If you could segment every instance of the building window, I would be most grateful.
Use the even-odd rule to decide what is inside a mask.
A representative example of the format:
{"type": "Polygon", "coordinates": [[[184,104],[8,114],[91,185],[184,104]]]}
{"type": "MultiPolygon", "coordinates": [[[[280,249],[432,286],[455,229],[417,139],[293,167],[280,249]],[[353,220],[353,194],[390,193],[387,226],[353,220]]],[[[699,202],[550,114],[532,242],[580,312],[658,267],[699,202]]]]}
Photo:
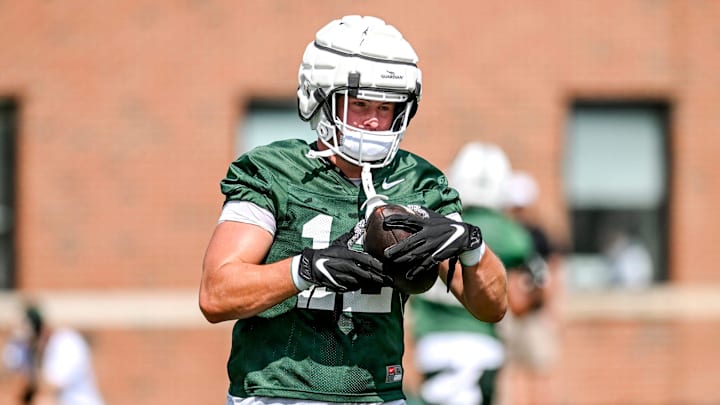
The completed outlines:
{"type": "Polygon", "coordinates": [[[666,255],[668,212],[668,128],[669,110],[666,105],[654,103],[601,103],[579,102],[573,105],[567,129],[563,172],[565,193],[571,212],[573,251],[568,258],[568,281],[571,288],[641,288],[667,279],[667,259],[666,255]]]}
{"type": "Polygon", "coordinates": [[[9,289],[15,287],[15,229],[14,223],[15,203],[15,166],[16,121],[17,111],[15,103],[0,99],[0,289],[9,289]]]}
{"type": "Polygon", "coordinates": [[[268,144],[278,140],[296,138],[311,142],[317,139],[316,132],[310,129],[310,124],[301,120],[298,115],[296,101],[254,100],[248,104],[243,120],[237,126],[236,141],[236,151],[238,155],[258,146],[268,144]]]}

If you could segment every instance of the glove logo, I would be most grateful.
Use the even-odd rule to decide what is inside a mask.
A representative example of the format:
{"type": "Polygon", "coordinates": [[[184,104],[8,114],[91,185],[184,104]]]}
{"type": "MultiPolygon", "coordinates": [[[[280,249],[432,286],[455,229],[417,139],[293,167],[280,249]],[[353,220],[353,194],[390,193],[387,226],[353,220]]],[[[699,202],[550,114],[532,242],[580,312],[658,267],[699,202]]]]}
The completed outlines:
{"type": "Polygon", "coordinates": [[[458,239],[465,233],[465,229],[463,225],[457,224],[451,224],[451,226],[455,228],[455,232],[446,240],[444,244],[437,249],[432,255],[433,257],[441,252],[458,239]]]}
{"type": "Polygon", "coordinates": [[[385,178],[381,186],[383,190],[387,190],[405,181],[405,178],[404,178],[390,182],[387,181],[387,178],[385,178]]]}
{"type": "Polygon", "coordinates": [[[324,258],[323,259],[319,259],[315,264],[316,268],[331,282],[340,289],[343,291],[344,287],[338,283],[337,282],[332,276],[328,270],[326,269],[325,264],[330,259],[324,258]]]}

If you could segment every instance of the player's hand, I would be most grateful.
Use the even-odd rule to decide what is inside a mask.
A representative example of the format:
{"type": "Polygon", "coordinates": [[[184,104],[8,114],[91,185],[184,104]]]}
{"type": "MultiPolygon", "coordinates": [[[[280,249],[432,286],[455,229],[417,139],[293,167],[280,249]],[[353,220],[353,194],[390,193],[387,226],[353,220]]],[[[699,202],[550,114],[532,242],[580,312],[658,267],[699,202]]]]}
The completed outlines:
{"type": "Polygon", "coordinates": [[[383,263],[366,253],[352,250],[348,243],[357,236],[357,226],[356,229],[344,234],[331,243],[329,247],[322,249],[305,248],[300,256],[298,269],[298,273],[301,278],[312,284],[325,287],[332,291],[340,293],[357,290],[367,287],[392,285],[392,277],[383,274],[383,263]]]}
{"type": "Polygon", "coordinates": [[[410,267],[407,278],[411,278],[424,271],[431,269],[444,260],[451,259],[451,271],[458,258],[463,261],[461,254],[480,249],[483,239],[479,228],[467,223],[455,221],[429,209],[415,207],[414,211],[419,215],[403,214],[388,216],[384,221],[384,225],[389,228],[402,229],[412,233],[412,235],[385,250],[385,256],[394,263],[410,267]]]}

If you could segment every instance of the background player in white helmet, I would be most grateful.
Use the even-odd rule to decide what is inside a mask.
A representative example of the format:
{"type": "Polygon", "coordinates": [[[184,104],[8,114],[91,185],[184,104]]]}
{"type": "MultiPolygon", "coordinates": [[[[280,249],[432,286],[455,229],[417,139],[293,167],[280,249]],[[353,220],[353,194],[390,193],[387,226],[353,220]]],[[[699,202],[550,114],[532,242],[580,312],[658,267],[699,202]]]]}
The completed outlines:
{"type": "MultiPolygon", "coordinates": [[[[493,323],[480,322],[469,316],[459,301],[446,294],[442,285],[437,284],[427,293],[411,297],[409,316],[410,341],[414,340],[414,355],[409,359],[415,366],[420,374],[420,383],[414,390],[421,403],[427,404],[460,405],[492,404],[496,397],[496,385],[498,374],[506,360],[506,351],[493,323]]],[[[485,236],[484,240],[503,262],[508,271],[508,283],[515,273],[524,272],[534,253],[531,237],[521,225],[513,221],[502,212],[506,183],[511,174],[510,162],[503,150],[497,145],[477,142],[467,143],[459,152],[448,171],[450,184],[459,191],[463,204],[463,219],[482,228],[485,236]]],[[[509,291],[508,297],[511,309],[526,310],[512,306],[514,298],[509,291]]]]}
{"type": "Polygon", "coordinates": [[[318,141],[311,144],[293,138],[254,149],[233,161],[220,185],[226,200],[218,223],[206,250],[200,289],[200,308],[209,322],[235,321],[231,353],[227,366],[230,381],[227,404],[354,403],[358,402],[405,404],[402,388],[403,308],[408,296],[393,288],[383,266],[404,266],[412,275],[435,270],[446,279],[451,264],[456,262],[459,276],[452,279],[452,291],[478,319],[493,322],[500,320],[506,311],[506,280],[503,265],[484,244],[478,227],[458,221],[461,208],[457,192],[449,187],[443,173],[419,156],[398,148],[421,97],[421,77],[417,55],[398,30],[375,17],[348,16],[325,25],[306,48],[298,74],[298,112],[318,133],[318,141]],[[425,207],[426,218],[410,215],[389,217],[386,225],[417,230],[412,242],[394,245],[385,264],[363,252],[357,244],[367,210],[384,201],[425,207]],[[383,196],[374,192],[382,184],[383,196]]]}

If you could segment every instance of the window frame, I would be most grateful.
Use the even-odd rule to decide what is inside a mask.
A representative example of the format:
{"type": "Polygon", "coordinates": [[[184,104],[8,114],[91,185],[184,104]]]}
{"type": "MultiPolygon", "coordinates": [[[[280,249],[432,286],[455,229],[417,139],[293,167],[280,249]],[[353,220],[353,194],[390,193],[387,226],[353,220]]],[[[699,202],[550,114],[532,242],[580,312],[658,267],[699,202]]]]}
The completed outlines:
{"type": "MultiPolygon", "coordinates": [[[[651,249],[654,269],[652,286],[670,281],[670,252],[668,248],[670,231],[670,198],[672,187],[671,176],[673,165],[671,144],[672,136],[671,128],[672,112],[672,105],[664,101],[639,99],[635,100],[600,100],[581,98],[572,101],[569,105],[563,144],[566,153],[568,153],[568,145],[573,135],[572,130],[572,123],[579,111],[594,111],[632,110],[641,109],[651,111],[657,117],[659,125],[660,146],[663,150],[661,156],[664,184],[658,205],[653,209],[624,208],[626,209],[575,207],[566,190],[565,194],[570,223],[572,247],[570,255],[578,255],[576,248],[579,215],[586,214],[586,220],[598,220],[597,216],[602,216],[602,211],[608,217],[615,215],[627,215],[632,216],[632,211],[642,212],[646,215],[654,216],[655,228],[664,231],[657,234],[655,244],[651,249]]],[[[563,158],[563,166],[569,157],[564,153],[563,158]]],[[[562,183],[564,188],[569,187],[564,177],[562,183]]],[[[602,255],[598,249],[590,254],[602,255]]],[[[598,229],[594,229],[592,232],[597,234],[598,229]]]]}
{"type": "Polygon", "coordinates": [[[0,256],[4,256],[0,260],[5,262],[0,265],[0,271],[8,271],[0,279],[0,290],[12,290],[18,288],[17,261],[17,240],[16,233],[17,194],[16,190],[17,184],[17,155],[19,106],[15,99],[0,99],[0,142],[6,143],[0,150],[0,164],[7,175],[0,179],[0,203],[8,206],[7,212],[2,214],[7,216],[8,224],[5,233],[0,227],[0,256]]]}

